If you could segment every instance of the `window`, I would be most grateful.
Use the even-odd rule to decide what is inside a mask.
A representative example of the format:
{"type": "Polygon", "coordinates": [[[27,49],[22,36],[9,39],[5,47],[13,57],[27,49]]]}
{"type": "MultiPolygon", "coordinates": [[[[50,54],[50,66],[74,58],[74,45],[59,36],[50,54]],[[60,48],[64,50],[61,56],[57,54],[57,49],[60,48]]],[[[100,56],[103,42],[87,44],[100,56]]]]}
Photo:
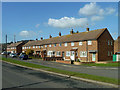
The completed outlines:
{"type": "Polygon", "coordinates": [[[24,49],[24,47],[21,48],[24,49]]]}
{"type": "Polygon", "coordinates": [[[29,45],[29,50],[31,48],[29,45]]]}
{"type": "Polygon", "coordinates": [[[112,46],[112,42],[111,40],[111,44],[112,46]]]}
{"type": "Polygon", "coordinates": [[[57,56],[61,56],[61,52],[59,51],[57,51],[56,54],[57,56]]]}
{"type": "Polygon", "coordinates": [[[43,45],[40,47],[43,48],[43,45]]]}
{"type": "Polygon", "coordinates": [[[111,52],[111,57],[113,54],[111,50],[111,52]]]}
{"type": "Polygon", "coordinates": [[[54,44],[54,47],[56,47],[56,44],[54,44]]]}
{"type": "Polygon", "coordinates": [[[70,51],[66,51],[66,56],[70,56],[70,51]]]}
{"type": "Polygon", "coordinates": [[[110,52],[108,50],[108,56],[110,56],[110,52]]]}
{"type": "Polygon", "coordinates": [[[40,45],[39,48],[41,48],[40,45]]]}
{"type": "Polygon", "coordinates": [[[44,46],[47,47],[47,45],[44,46]]]}
{"type": "Polygon", "coordinates": [[[65,46],[67,46],[67,43],[65,43],[65,46]]]}
{"type": "Polygon", "coordinates": [[[80,51],[80,57],[87,57],[87,52],[85,51],[80,51]]]}
{"type": "Polygon", "coordinates": [[[110,45],[109,39],[108,41],[108,45],[110,45]]]}
{"type": "Polygon", "coordinates": [[[61,43],[58,45],[61,46],[61,43]]]}
{"type": "Polygon", "coordinates": [[[79,45],[82,45],[82,42],[79,42],[79,45]]]}
{"type": "Polygon", "coordinates": [[[88,41],[88,45],[92,45],[92,41],[88,41]]]}
{"type": "Polygon", "coordinates": [[[35,48],[35,46],[32,47],[35,48]]]}
{"type": "Polygon", "coordinates": [[[26,50],[26,47],[25,48],[26,50]]]}
{"type": "Polygon", "coordinates": [[[74,42],[71,42],[71,46],[74,46],[74,42]]]}
{"type": "Polygon", "coordinates": [[[37,46],[36,47],[37,49],[37,46]]]}
{"type": "Polygon", "coordinates": [[[51,47],[51,44],[48,46],[51,47]]]}

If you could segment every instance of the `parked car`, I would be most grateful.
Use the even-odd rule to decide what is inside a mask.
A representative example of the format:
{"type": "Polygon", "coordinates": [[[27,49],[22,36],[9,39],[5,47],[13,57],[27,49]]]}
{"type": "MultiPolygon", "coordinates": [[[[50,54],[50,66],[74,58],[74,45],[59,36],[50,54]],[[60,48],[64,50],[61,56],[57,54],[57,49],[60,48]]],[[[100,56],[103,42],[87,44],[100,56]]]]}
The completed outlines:
{"type": "Polygon", "coordinates": [[[7,55],[10,55],[11,53],[12,52],[7,52],[7,55]]]}
{"type": "Polygon", "coordinates": [[[8,53],[5,51],[0,54],[5,55],[8,53]]]}
{"type": "Polygon", "coordinates": [[[20,55],[19,58],[23,60],[27,60],[28,59],[28,55],[24,54],[20,55]]]}
{"type": "Polygon", "coordinates": [[[18,56],[14,53],[12,53],[11,52],[10,57],[12,57],[13,58],[18,56]]]}

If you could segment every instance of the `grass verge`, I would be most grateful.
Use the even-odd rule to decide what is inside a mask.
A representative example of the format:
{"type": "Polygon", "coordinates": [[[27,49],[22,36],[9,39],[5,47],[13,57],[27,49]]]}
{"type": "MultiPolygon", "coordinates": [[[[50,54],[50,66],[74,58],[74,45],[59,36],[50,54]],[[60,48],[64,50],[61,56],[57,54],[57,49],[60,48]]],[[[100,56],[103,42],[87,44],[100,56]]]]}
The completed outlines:
{"type": "Polygon", "coordinates": [[[6,58],[2,57],[2,60],[13,63],[25,66],[35,68],[41,69],[45,69],[45,70],[54,72],[68,75],[72,76],[76,76],[77,77],[89,79],[99,81],[108,83],[117,84],[117,85],[120,84],[120,82],[117,81],[119,80],[107,77],[98,76],[94,75],[90,75],[88,74],[75,72],[63,70],[49,67],[35,64],[22,61],[15,60],[10,58],[6,58]]]}

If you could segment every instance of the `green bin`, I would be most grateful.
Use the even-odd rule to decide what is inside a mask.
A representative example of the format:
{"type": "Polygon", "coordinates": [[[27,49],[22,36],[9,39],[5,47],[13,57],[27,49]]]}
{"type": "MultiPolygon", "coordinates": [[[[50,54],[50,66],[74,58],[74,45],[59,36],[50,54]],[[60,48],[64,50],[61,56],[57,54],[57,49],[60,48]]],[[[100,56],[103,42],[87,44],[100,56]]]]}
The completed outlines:
{"type": "Polygon", "coordinates": [[[113,61],[116,61],[116,55],[114,53],[113,57],[113,61]]]}

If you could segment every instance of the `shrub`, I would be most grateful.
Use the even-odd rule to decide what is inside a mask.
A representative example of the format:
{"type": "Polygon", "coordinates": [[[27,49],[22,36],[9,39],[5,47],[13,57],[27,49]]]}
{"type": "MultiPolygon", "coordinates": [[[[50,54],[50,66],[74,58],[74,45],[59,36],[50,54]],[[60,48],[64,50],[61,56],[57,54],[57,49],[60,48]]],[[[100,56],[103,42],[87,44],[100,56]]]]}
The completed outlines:
{"type": "Polygon", "coordinates": [[[33,55],[34,51],[35,50],[27,49],[26,52],[27,55],[33,55]]]}

